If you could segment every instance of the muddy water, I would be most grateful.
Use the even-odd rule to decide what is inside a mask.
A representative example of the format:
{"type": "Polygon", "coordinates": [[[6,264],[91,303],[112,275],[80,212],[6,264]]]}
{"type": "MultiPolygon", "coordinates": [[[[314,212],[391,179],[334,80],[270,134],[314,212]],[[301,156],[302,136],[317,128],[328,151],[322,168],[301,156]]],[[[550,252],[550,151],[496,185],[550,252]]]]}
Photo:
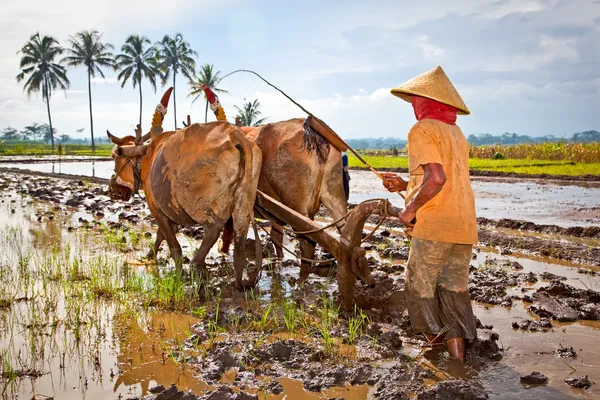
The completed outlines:
{"type": "MultiPolygon", "coordinates": [[[[57,268],[71,268],[78,263],[83,264],[106,252],[105,236],[79,220],[95,220],[90,215],[70,213],[63,219],[58,212],[52,220],[47,213],[53,212],[55,205],[48,202],[31,203],[29,199],[10,192],[1,194],[0,213],[0,277],[12,276],[7,271],[18,271],[16,285],[2,279],[3,293],[14,293],[15,298],[29,298],[12,304],[11,308],[0,308],[0,348],[3,358],[15,368],[43,373],[42,377],[17,379],[4,387],[3,397],[30,398],[37,394],[63,399],[113,398],[147,394],[148,388],[156,384],[168,385],[175,382],[181,390],[191,389],[199,393],[212,387],[202,382],[194,365],[180,362],[177,351],[198,319],[188,313],[156,312],[126,302],[120,303],[107,298],[89,296],[90,287],[75,288],[62,283],[54,284],[42,277],[52,275],[53,271],[44,269],[47,263],[57,268]],[[47,257],[60,257],[68,248],[71,252],[67,261],[45,261],[47,257]],[[67,226],[80,226],[73,232],[66,231],[67,226]],[[30,273],[24,268],[18,269],[20,265],[29,265],[30,273]]],[[[503,360],[477,372],[491,398],[539,398],[560,399],[569,396],[580,398],[597,398],[600,394],[599,387],[595,385],[587,391],[574,390],[564,384],[564,378],[588,374],[591,380],[600,383],[600,347],[595,344],[600,337],[600,326],[596,323],[554,324],[554,331],[530,333],[511,329],[511,322],[537,318],[527,312],[525,304],[517,300],[511,308],[495,307],[477,303],[474,310],[483,323],[493,325],[505,350],[503,360]],[[518,383],[518,376],[535,370],[550,377],[549,386],[527,389],[518,383]],[[560,359],[553,352],[562,345],[574,347],[578,354],[577,359],[560,359]]],[[[581,288],[600,290],[600,278],[578,274],[578,267],[557,264],[550,259],[532,259],[519,255],[503,256],[482,251],[472,264],[485,269],[488,258],[515,261],[521,264],[524,272],[547,272],[566,277],[566,283],[581,288]]],[[[284,390],[280,395],[270,395],[268,399],[324,399],[337,397],[360,400],[371,398],[374,389],[367,386],[329,388],[320,393],[308,392],[298,380],[278,378],[284,390]]],[[[260,301],[266,304],[272,299],[289,296],[293,279],[297,277],[297,267],[284,267],[275,274],[265,273],[259,285],[262,290],[260,301]]],[[[113,269],[125,260],[134,260],[144,253],[149,243],[149,239],[125,254],[110,252],[103,264],[113,269]]],[[[311,277],[310,284],[324,285],[331,294],[335,289],[331,272],[311,277]]],[[[197,242],[181,236],[180,241],[187,256],[197,246],[197,242]]],[[[415,357],[420,351],[407,344],[402,352],[415,357]]],[[[254,307],[247,299],[238,296],[235,301],[247,308],[254,307]]],[[[138,263],[132,268],[141,275],[146,275],[146,267],[138,263]]],[[[525,289],[531,291],[546,283],[541,281],[525,289]]],[[[219,260],[219,255],[214,248],[211,253],[214,262],[219,260]]],[[[223,379],[228,382],[236,375],[234,371],[223,379]]],[[[136,229],[150,230],[147,224],[136,229]]],[[[115,275],[123,271],[115,269],[115,275]]]]}
{"type": "MultiPolygon", "coordinates": [[[[600,225],[600,184],[593,187],[570,186],[569,184],[553,185],[538,183],[534,181],[492,180],[474,177],[471,182],[475,194],[477,216],[492,219],[508,218],[533,222],[539,224],[554,224],[565,227],[574,226],[581,226],[600,225]]],[[[387,198],[396,205],[403,206],[403,201],[398,195],[387,192],[378,178],[368,171],[351,171],[350,191],[351,189],[350,201],[357,202],[372,198],[387,198]]],[[[400,174],[404,179],[408,179],[408,174],[400,174]]]]}
{"type": "Polygon", "coordinates": [[[110,161],[78,161],[60,162],[57,161],[53,162],[41,162],[29,163],[25,162],[5,163],[0,164],[0,167],[23,169],[47,173],[59,173],[73,175],[78,175],[109,179],[114,172],[114,162],[110,161]]]}

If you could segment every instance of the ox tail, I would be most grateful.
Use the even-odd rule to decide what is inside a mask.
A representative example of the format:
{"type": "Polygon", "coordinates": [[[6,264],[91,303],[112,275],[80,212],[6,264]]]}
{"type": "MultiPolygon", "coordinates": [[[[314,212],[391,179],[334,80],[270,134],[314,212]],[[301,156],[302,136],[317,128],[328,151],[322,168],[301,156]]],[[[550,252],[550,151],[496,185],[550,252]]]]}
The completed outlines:
{"type": "Polygon", "coordinates": [[[244,176],[246,167],[246,156],[242,145],[238,143],[239,144],[235,144],[235,148],[239,151],[240,155],[239,167],[238,176],[238,182],[242,180],[244,176]]]}
{"type": "Polygon", "coordinates": [[[328,141],[321,135],[313,129],[310,125],[310,115],[305,121],[303,127],[303,140],[301,148],[302,150],[306,150],[309,154],[313,152],[316,152],[320,162],[325,163],[329,155],[330,149],[330,145],[328,141]]]}

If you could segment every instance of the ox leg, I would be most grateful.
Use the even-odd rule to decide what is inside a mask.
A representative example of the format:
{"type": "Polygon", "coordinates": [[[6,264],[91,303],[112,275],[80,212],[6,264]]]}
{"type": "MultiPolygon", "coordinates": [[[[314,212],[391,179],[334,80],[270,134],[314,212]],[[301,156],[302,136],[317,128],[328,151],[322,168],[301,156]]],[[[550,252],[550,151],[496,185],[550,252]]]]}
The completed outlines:
{"type": "Polygon", "coordinates": [[[226,223],[223,232],[222,237],[222,241],[220,245],[218,251],[228,254],[233,238],[234,231],[233,220],[232,218],[229,218],[226,223]]]}
{"type": "MultiPolygon", "coordinates": [[[[300,244],[301,256],[307,259],[314,259],[316,243],[304,237],[299,237],[298,239],[300,244]]],[[[311,262],[303,260],[301,260],[300,269],[300,280],[302,281],[307,279],[310,273],[311,266],[311,262]]]]}
{"type": "MultiPolygon", "coordinates": [[[[157,235],[153,246],[149,251],[146,257],[147,259],[151,260],[155,260],[158,253],[160,249],[160,247],[165,238],[161,231],[160,226],[157,231],[157,235]]],[[[175,234],[178,232],[179,228],[176,224],[172,223],[171,224],[172,228],[175,234]]]]}
{"type": "Polygon", "coordinates": [[[283,240],[284,236],[283,231],[283,227],[275,222],[271,220],[271,230],[270,235],[271,241],[274,245],[276,250],[277,258],[283,259],[283,240]]]}
{"type": "Polygon", "coordinates": [[[208,273],[205,260],[206,256],[217,240],[221,231],[225,225],[225,221],[217,221],[211,225],[207,224],[203,226],[204,230],[204,236],[202,240],[200,248],[196,252],[193,257],[190,264],[190,269],[205,282],[208,278],[208,273]]]}
{"type": "MultiPolygon", "coordinates": [[[[173,258],[177,272],[181,272],[182,268],[183,259],[182,250],[176,238],[176,227],[165,215],[157,213],[155,216],[159,229],[162,235],[169,245],[171,257],[173,258]]],[[[158,240],[158,234],[157,237],[158,240]]]]}
{"type": "Polygon", "coordinates": [[[151,260],[155,260],[158,253],[160,249],[160,246],[164,240],[164,237],[160,229],[160,227],[157,231],[157,234],[155,242],[153,246],[149,251],[146,257],[147,259],[151,260]]]}

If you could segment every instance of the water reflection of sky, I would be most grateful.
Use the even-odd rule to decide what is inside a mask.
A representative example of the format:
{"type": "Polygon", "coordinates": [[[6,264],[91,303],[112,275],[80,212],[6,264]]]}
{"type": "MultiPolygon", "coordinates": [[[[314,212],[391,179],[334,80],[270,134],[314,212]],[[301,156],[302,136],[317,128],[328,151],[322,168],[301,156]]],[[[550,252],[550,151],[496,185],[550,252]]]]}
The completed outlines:
{"type": "MultiPolygon", "coordinates": [[[[581,226],[600,225],[600,188],[589,188],[574,186],[547,184],[539,184],[532,180],[512,181],[485,180],[477,178],[472,183],[476,198],[477,216],[493,219],[509,218],[529,221],[540,224],[554,224],[564,226],[581,226]]],[[[42,172],[81,175],[109,179],[113,172],[113,161],[108,161],[74,162],[24,163],[4,164],[0,166],[34,170],[42,172]]],[[[350,193],[350,202],[356,203],[373,198],[388,198],[395,206],[403,206],[403,200],[396,194],[386,192],[377,176],[367,171],[351,171],[350,193]]]]}

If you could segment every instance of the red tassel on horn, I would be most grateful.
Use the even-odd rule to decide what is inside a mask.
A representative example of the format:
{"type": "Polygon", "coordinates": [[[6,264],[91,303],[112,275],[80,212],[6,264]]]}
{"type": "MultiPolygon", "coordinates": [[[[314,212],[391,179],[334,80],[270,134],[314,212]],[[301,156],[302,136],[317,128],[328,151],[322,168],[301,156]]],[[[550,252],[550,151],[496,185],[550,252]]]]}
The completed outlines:
{"type": "Polygon", "coordinates": [[[209,87],[203,84],[201,87],[204,91],[208,101],[209,101],[210,104],[213,104],[215,102],[216,98],[215,94],[212,91],[209,87]]]}
{"type": "Polygon", "coordinates": [[[169,100],[172,92],[173,91],[173,87],[171,87],[166,91],[161,99],[160,103],[166,108],[168,107],[169,100]]]}

